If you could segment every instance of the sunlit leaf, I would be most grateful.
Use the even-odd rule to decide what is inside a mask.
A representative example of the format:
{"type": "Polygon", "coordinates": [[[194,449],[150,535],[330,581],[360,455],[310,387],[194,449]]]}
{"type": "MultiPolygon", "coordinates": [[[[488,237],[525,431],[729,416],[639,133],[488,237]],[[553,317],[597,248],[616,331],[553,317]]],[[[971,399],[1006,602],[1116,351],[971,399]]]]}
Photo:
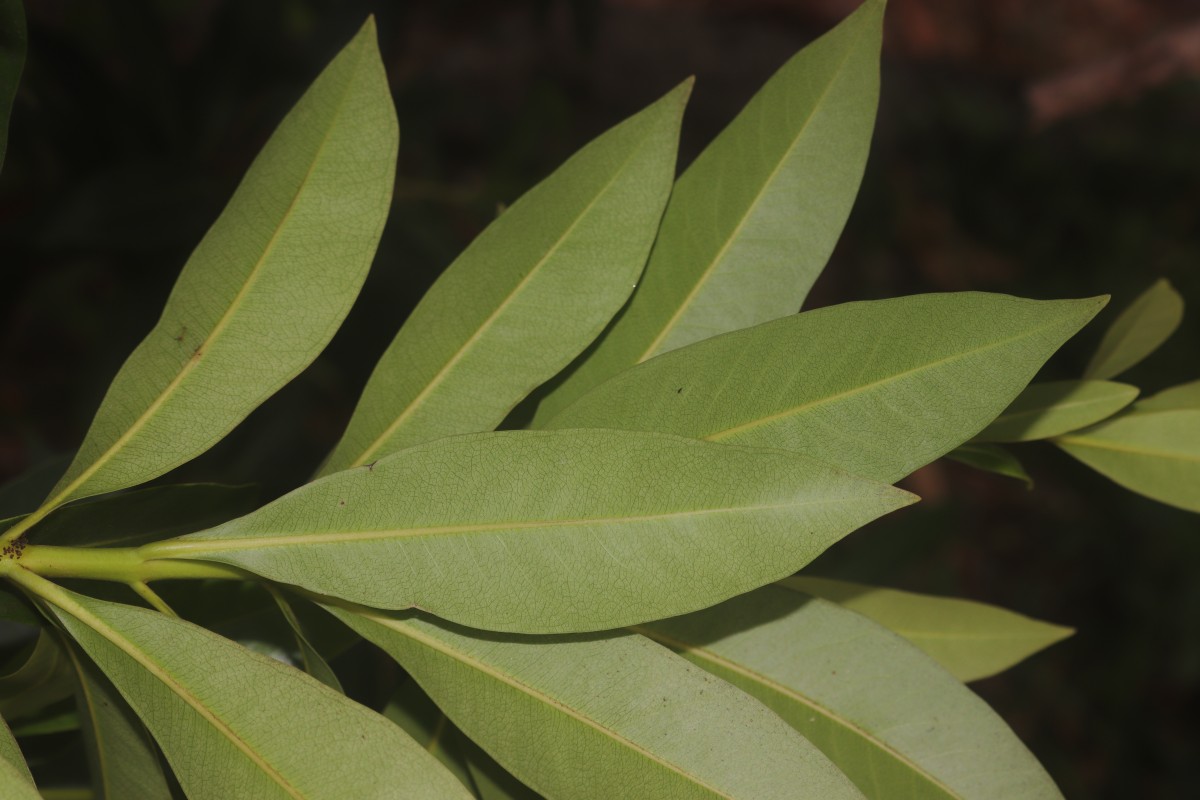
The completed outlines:
{"type": "Polygon", "coordinates": [[[142,548],[145,557],[217,561],[319,593],[379,608],[402,609],[415,606],[448,619],[486,629],[540,633],[606,629],[700,608],[794,572],[848,532],[915,499],[908,493],[856,478],[796,454],[723,446],[659,434],[587,430],[551,432],[514,431],[454,437],[402,451],[369,467],[338,473],[300,488],[256,512],[213,529],[142,548]]]}
{"type": "Polygon", "coordinates": [[[750,326],[796,312],[830,255],[852,206],[864,169],[878,100],[883,1],[870,0],[832,31],[794,56],[764,86],[731,124],[702,152],[676,183],[645,273],[629,305],[593,349],[540,402],[534,421],[538,427],[589,389],[634,364],[701,339],[750,326]]]}
{"type": "Polygon", "coordinates": [[[524,396],[563,368],[599,334],[627,299],[641,274],[672,184],[680,122],[691,84],[689,80],[652,106],[599,137],[507,209],[451,265],[419,303],[377,365],[344,436],[323,469],[324,474],[364,464],[401,449],[442,436],[494,429],[524,396]]]}
{"type": "Polygon", "coordinates": [[[548,423],[549,428],[596,427],[653,430],[723,442],[800,451],[870,479],[892,482],[956,447],[985,427],[1021,392],[1046,359],[1102,307],[1106,299],[1038,301],[981,293],[943,293],[827,307],[714,338],[663,355],[620,374],[585,395],[548,423]]]}
{"type": "Polygon", "coordinates": [[[1033,481],[1019,460],[1007,449],[999,445],[974,442],[968,442],[947,453],[945,457],[972,467],[1022,481],[1028,489],[1033,487],[1033,481]]]}
{"type": "Polygon", "coordinates": [[[854,612],[775,584],[695,614],[640,626],[636,629],[681,652],[684,657],[762,701],[828,755],[869,798],[927,800],[931,798],[1024,799],[1061,797],[1051,779],[999,717],[955,678],[906,641],[854,612]]]}
{"type": "Polygon", "coordinates": [[[1156,500],[1191,511],[1200,511],[1200,409],[1183,408],[1171,410],[1131,411],[1089,428],[1054,439],[1055,443],[1069,454],[1122,486],[1156,500]]]}
{"type": "Polygon", "coordinates": [[[74,461],[46,501],[46,509],[73,499],[131,486],[152,479],[210,448],[264,400],[304,369],[332,337],[357,295],[370,264],[389,207],[397,142],[394,110],[376,44],[374,23],[369,21],[288,114],[249,169],[231,201],[188,260],[154,329],[130,356],[114,380],[74,461]]]}
{"type": "Polygon", "coordinates": [[[1088,426],[1111,416],[1132,402],[1140,392],[1136,386],[1096,380],[1046,382],[1031,384],[1009,406],[1002,414],[974,438],[981,442],[1014,442],[1046,439],[1088,426]]]}
{"type": "Polygon", "coordinates": [[[1178,327],[1182,319],[1184,307],[1183,299],[1166,279],[1160,279],[1141,295],[1111,324],[1084,373],[1084,378],[1105,379],[1115,377],[1141,361],[1163,344],[1178,327]]]}
{"type": "Polygon", "coordinates": [[[957,598],[928,595],[827,579],[798,576],[779,582],[784,586],[834,602],[871,619],[909,640],[962,681],[973,681],[997,674],[1073,634],[1072,628],[1051,624],[991,605],[957,598]]]}
{"type": "Polygon", "coordinates": [[[393,656],[466,734],[527,785],[547,797],[583,800],[625,794],[649,798],[753,798],[817,798],[831,800],[861,796],[831,762],[763,706],[732,687],[700,671],[641,636],[613,634],[554,638],[489,635],[432,620],[417,613],[360,615],[331,608],[342,620],[393,656]]]}

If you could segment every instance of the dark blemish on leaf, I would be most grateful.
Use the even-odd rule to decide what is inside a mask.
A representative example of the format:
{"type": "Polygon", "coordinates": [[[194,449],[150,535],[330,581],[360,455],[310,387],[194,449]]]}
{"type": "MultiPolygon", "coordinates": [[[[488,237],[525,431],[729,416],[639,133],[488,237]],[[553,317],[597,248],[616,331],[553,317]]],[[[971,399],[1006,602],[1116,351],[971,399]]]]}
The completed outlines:
{"type": "Polygon", "coordinates": [[[203,352],[203,344],[197,345],[192,354],[191,358],[194,360],[200,358],[203,352]]]}
{"type": "Polygon", "coordinates": [[[339,507],[344,507],[346,504],[344,499],[339,499],[338,503],[339,507]]]}
{"type": "Polygon", "coordinates": [[[368,472],[373,471],[374,467],[378,463],[378,459],[365,465],[368,472]]]}
{"type": "Polygon", "coordinates": [[[679,387],[676,391],[677,394],[681,394],[683,390],[683,387],[679,387]]]}
{"type": "Polygon", "coordinates": [[[172,337],[176,342],[182,344],[183,341],[187,332],[187,326],[181,326],[179,333],[176,336],[172,337]]]}

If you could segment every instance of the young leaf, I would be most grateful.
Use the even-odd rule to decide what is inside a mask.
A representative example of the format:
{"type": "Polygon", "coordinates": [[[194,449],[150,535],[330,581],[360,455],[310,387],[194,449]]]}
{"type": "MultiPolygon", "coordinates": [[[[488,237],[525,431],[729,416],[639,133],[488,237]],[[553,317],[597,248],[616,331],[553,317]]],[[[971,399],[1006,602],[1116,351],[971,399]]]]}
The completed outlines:
{"type": "Polygon", "coordinates": [[[1073,634],[1073,629],[1044,622],[998,607],[962,599],[921,594],[827,579],[798,576],[781,581],[780,585],[827,600],[867,617],[909,640],[961,681],[974,681],[997,674],[1073,634]]]}
{"type": "Polygon", "coordinates": [[[27,38],[24,12],[22,0],[0,0],[0,169],[5,162],[9,124],[14,101],[23,69],[27,46],[27,38]]]}
{"type": "Polygon", "coordinates": [[[210,448],[264,400],[304,369],[329,341],[355,299],[373,256],[389,206],[397,143],[394,111],[375,40],[374,24],[371,20],[330,64],[274,133],[247,173],[230,202],[185,265],[157,325],[131,355],[114,380],[74,461],[44,504],[42,514],[65,501],[144,483],[210,448]]]}
{"type": "Polygon", "coordinates": [[[408,449],[366,467],[330,476],[300,488],[256,512],[213,529],[141,548],[145,557],[223,562],[281,582],[378,608],[420,608],[447,619],[485,629],[538,633],[601,630],[701,608],[794,572],[848,532],[885,513],[913,501],[913,495],[852,477],[797,454],[723,446],[658,434],[581,430],[558,432],[511,431],[455,437],[408,449]]]}
{"type": "Polygon", "coordinates": [[[984,293],[949,293],[845,304],[816,310],[717,337],[658,357],[614,377],[575,402],[546,426],[550,428],[616,428],[659,431],[729,443],[800,451],[864,477],[890,483],[947,452],[979,432],[1009,404],[1051,354],[1102,307],[1106,298],[1041,302],[984,293]]]}
{"type": "Polygon", "coordinates": [[[1084,379],[1109,379],[1125,371],[1152,353],[1171,336],[1182,320],[1184,305],[1182,298],[1166,279],[1160,279],[1134,301],[1110,326],[1084,373],[1084,379]]]}
{"type": "Polygon", "coordinates": [[[331,607],[334,614],[397,660],[460,728],[521,781],[546,797],[609,798],[619,793],[649,798],[819,798],[826,800],[861,796],[832,763],[759,703],[637,635],[611,635],[563,638],[494,636],[435,621],[414,612],[397,615],[364,612],[364,616],[331,607]]]}
{"type": "Polygon", "coordinates": [[[75,668],[78,681],[77,698],[96,800],[122,800],[127,797],[148,800],[170,800],[171,792],[162,770],[156,748],[148,732],[111,683],[86,657],[81,657],[69,643],[63,648],[75,668]]]}
{"type": "Polygon", "coordinates": [[[1200,409],[1185,408],[1174,410],[1131,411],[1084,430],[1054,439],[1055,444],[1072,456],[1122,486],[1156,500],[1187,510],[1200,512],[1200,409]]]}
{"type": "Polygon", "coordinates": [[[999,445],[968,442],[947,453],[945,457],[978,469],[1022,481],[1028,489],[1033,489],[1033,481],[1019,460],[1007,449],[999,445]]]}
{"type": "Polygon", "coordinates": [[[323,468],[325,474],[370,462],[401,449],[438,437],[494,429],[524,396],[559,371],[593,340],[625,302],[642,271],[672,184],[680,122],[692,82],[688,81],[653,105],[593,141],[496,219],[439,278],[405,323],[375,369],[344,436],[323,468]]]}
{"type": "Polygon", "coordinates": [[[1130,385],[1097,380],[1047,382],[1031,384],[1019,395],[1002,414],[975,437],[976,442],[1009,442],[1030,441],[1049,438],[1088,426],[1107,418],[1131,403],[1139,393],[1138,388],[1130,385]]]}
{"type": "Polygon", "coordinates": [[[1148,398],[1137,400],[1131,411],[1142,412],[1191,409],[1200,411],[1200,379],[1163,390],[1148,398]]]}
{"type": "Polygon", "coordinates": [[[782,67],[677,181],[645,274],[628,307],[575,369],[540,402],[533,423],[538,427],[586,391],[622,370],[654,356],[709,337],[795,313],[832,251],[852,206],[865,166],[879,93],[879,60],[884,2],[869,0],[835,29],[807,47],[782,67]]]}
{"type": "Polygon", "coordinates": [[[460,784],[420,747],[391,723],[302,673],[191,624],[152,611],[88,598],[57,587],[20,569],[13,578],[51,604],[52,613],[98,665],[154,735],[188,797],[194,800],[224,800],[235,797],[310,800],[367,797],[469,797],[460,784]]]}
{"type": "Polygon", "coordinates": [[[1061,797],[1053,782],[1001,719],[967,688],[913,646],[868,619],[830,603],[772,585],[696,614],[638,627],[646,635],[681,652],[684,657],[760,700],[832,758],[868,798],[1007,800],[1061,797]]]}
{"type": "Polygon", "coordinates": [[[7,800],[43,800],[35,786],[27,764],[18,745],[4,719],[0,717],[0,795],[7,800]]]}

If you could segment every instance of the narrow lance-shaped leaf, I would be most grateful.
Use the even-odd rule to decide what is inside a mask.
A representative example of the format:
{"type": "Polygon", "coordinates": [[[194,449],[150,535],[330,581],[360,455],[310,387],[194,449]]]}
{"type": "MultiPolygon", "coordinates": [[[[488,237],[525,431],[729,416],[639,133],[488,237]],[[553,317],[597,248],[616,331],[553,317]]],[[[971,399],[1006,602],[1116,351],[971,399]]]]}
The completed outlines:
{"type": "Polygon", "coordinates": [[[890,800],[1049,798],[1061,797],[1052,780],[1000,718],[966,687],[909,643],[856,613],[777,585],[764,588],[699,613],[638,627],[647,635],[678,650],[687,659],[762,701],[834,760],[868,797],[890,800]]]}
{"type": "Polygon", "coordinates": [[[144,557],[217,561],[319,593],[379,608],[420,608],[447,619],[485,629],[540,633],[605,629],[700,608],[794,572],[848,532],[914,499],[911,494],[850,476],[796,454],[722,446],[658,434],[587,430],[564,432],[517,431],[463,436],[414,447],[366,467],[339,473],[300,488],[255,513],[207,531],[141,548],[144,557]]]}
{"type": "Polygon", "coordinates": [[[293,634],[304,671],[322,683],[340,693],[345,693],[336,674],[318,650],[311,643],[287,598],[278,590],[268,586],[275,602],[293,634]]]}
{"type": "Polygon", "coordinates": [[[0,717],[0,795],[9,800],[43,800],[35,786],[32,776],[18,745],[4,719],[0,717]]]}
{"type": "Polygon", "coordinates": [[[1028,489],[1033,489],[1033,481],[1021,463],[1011,451],[997,444],[968,442],[947,453],[945,457],[978,469],[1022,481],[1028,489]]]}
{"type": "Polygon", "coordinates": [[[277,129],[255,161],[222,214],[188,260],[154,329],[130,356],[114,380],[73,463],[44,504],[44,510],[73,499],[131,486],[151,479],[195,457],[216,443],[253,409],[307,366],[332,337],[357,295],[373,257],[390,202],[397,142],[394,111],[375,40],[375,26],[371,20],[331,63],[277,129]]]}
{"type": "Polygon", "coordinates": [[[22,0],[0,0],[0,168],[2,168],[6,157],[9,124],[14,101],[23,69],[27,46],[26,26],[22,0]]]}
{"type": "Polygon", "coordinates": [[[1044,622],[992,605],[956,598],[929,595],[827,579],[798,576],[779,582],[783,586],[833,602],[869,618],[907,639],[962,681],[979,680],[999,673],[1073,634],[1073,629],[1044,622]]]}
{"type": "Polygon", "coordinates": [[[1182,319],[1184,307],[1183,299],[1166,279],[1160,279],[1134,301],[1110,326],[1084,373],[1086,379],[1107,379],[1115,376],[1137,364],[1163,344],[1178,327],[1182,319]]]}
{"type": "Polygon", "coordinates": [[[540,402],[533,423],[538,427],[589,389],[622,370],[654,356],[715,335],[751,326],[796,312],[833,249],[852,206],[865,166],[879,93],[879,60],[884,2],[869,0],[835,29],[803,50],[782,67],[677,181],[645,273],[630,303],[589,353],[540,402]]]}
{"type": "Polygon", "coordinates": [[[1030,441],[1049,438],[1091,425],[1112,415],[1131,403],[1139,393],[1137,386],[1098,380],[1069,380],[1030,384],[1002,414],[975,437],[978,442],[1007,442],[1030,441]]]}
{"type": "Polygon", "coordinates": [[[690,80],[653,105],[596,139],[506,210],[451,265],[419,303],[375,368],[346,432],[323,469],[325,474],[370,462],[401,449],[439,437],[494,429],[524,396],[563,368],[598,335],[628,297],[641,274],[672,184],[680,121],[691,86],[690,80]]]}
{"type": "Polygon", "coordinates": [[[846,304],[820,309],[714,338],[661,356],[612,378],[583,397],[550,422],[547,428],[616,428],[660,431],[722,442],[799,451],[867,478],[891,483],[956,447],[984,428],[1020,393],[1047,358],[1103,306],[1105,298],[1043,302],[984,293],[949,293],[846,304]]]}
{"type": "Polygon", "coordinates": [[[435,621],[414,612],[398,615],[366,612],[362,615],[331,608],[338,617],[397,660],[460,728],[521,781],[546,797],[573,799],[631,797],[687,799],[853,798],[862,796],[823,755],[758,702],[637,635],[611,635],[566,638],[491,636],[435,621]]]}
{"type": "Polygon", "coordinates": [[[1127,412],[1092,427],[1057,438],[1054,443],[1077,459],[1122,486],[1156,500],[1187,510],[1200,512],[1200,409],[1176,409],[1127,412]]]}
{"type": "Polygon", "coordinates": [[[77,698],[96,800],[122,800],[129,797],[144,800],[171,800],[171,792],[163,773],[156,748],[148,732],[111,683],[90,660],[75,651],[73,645],[67,644],[64,649],[76,670],[78,681],[77,698]]]}
{"type": "Polygon", "coordinates": [[[1181,410],[1189,409],[1200,410],[1200,380],[1194,381],[1165,389],[1150,397],[1138,400],[1131,410],[1137,412],[1148,411],[1181,410]]]}
{"type": "Polygon", "coordinates": [[[153,734],[187,795],[194,800],[227,800],[233,798],[308,800],[353,798],[469,797],[460,784],[408,736],[386,720],[289,666],[255,653],[195,625],[148,610],[92,599],[57,587],[21,569],[12,577],[51,604],[51,612],[103,671],[153,734]]]}

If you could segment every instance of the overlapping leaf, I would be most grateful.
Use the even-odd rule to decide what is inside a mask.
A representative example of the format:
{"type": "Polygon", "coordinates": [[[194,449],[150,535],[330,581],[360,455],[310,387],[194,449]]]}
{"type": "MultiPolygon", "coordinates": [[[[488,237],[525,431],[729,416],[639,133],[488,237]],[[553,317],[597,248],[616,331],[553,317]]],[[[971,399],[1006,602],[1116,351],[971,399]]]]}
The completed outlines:
{"type": "Polygon", "coordinates": [[[1033,481],[1018,458],[1009,450],[1001,445],[976,442],[967,442],[946,454],[946,458],[959,462],[978,469],[1022,481],[1028,489],[1033,487],[1033,481]]]}
{"type": "Polygon", "coordinates": [[[1150,397],[1138,400],[1132,410],[1137,411],[1150,411],[1183,410],[1189,409],[1200,410],[1200,380],[1194,381],[1165,389],[1150,397]]]}
{"type": "Polygon", "coordinates": [[[194,800],[226,800],[233,797],[308,799],[441,797],[462,798],[470,796],[433,758],[395,726],[302,673],[191,624],[152,611],[93,599],[52,587],[32,575],[20,580],[43,597],[52,598],[54,615],[109,678],[153,734],[188,796],[194,800]]]}
{"type": "Polygon", "coordinates": [[[323,468],[324,474],[364,464],[408,446],[447,435],[493,430],[524,396],[563,368],[598,335],[628,298],[644,266],[674,178],[675,153],[682,114],[691,85],[689,80],[657,103],[596,139],[506,210],[451,265],[419,303],[375,368],[344,436],[323,468]]]}
{"type": "Polygon", "coordinates": [[[322,74],[276,130],[247,173],[230,202],[184,267],[157,325],[131,355],[114,380],[74,461],[44,504],[43,512],[66,501],[142,483],[182,464],[212,446],[266,398],[301,371],[329,341],[352,304],[369,268],[389,205],[397,143],[396,122],[371,20],[322,74]]]}
{"type": "Polygon", "coordinates": [[[1024,799],[1061,797],[1051,779],[999,717],[955,678],[906,641],[854,612],[775,584],[695,614],[637,627],[652,638],[680,651],[684,657],[759,699],[828,754],[869,798],[927,800],[931,798],[1024,799]]]}
{"type": "Polygon", "coordinates": [[[0,795],[9,800],[43,800],[34,784],[32,776],[18,745],[4,719],[0,717],[0,795]]]}
{"type": "Polygon", "coordinates": [[[1032,378],[1044,361],[1101,308],[1106,299],[1039,301],[979,293],[950,293],[847,304],[816,310],[714,338],[652,359],[605,382],[548,422],[548,428],[590,427],[654,430],[729,443],[796,450],[871,479],[892,482],[968,440],[1004,410],[1032,378]]]}
{"type": "Polygon", "coordinates": [[[831,800],[861,796],[832,763],[769,710],[736,689],[700,671],[640,635],[615,635],[565,638],[493,636],[434,621],[417,613],[360,615],[332,608],[333,613],[400,662],[458,726],[520,780],[547,798],[726,798],[817,798],[831,800]]]}
{"type": "Polygon", "coordinates": [[[981,442],[1008,442],[1029,441],[1049,438],[1082,428],[1107,418],[1131,403],[1137,397],[1139,390],[1131,385],[1097,380],[1047,382],[1032,384],[1016,398],[1002,414],[974,438],[981,442]]]}
{"type": "Polygon", "coordinates": [[[850,476],[797,454],[723,446],[659,434],[582,430],[554,432],[521,431],[468,435],[417,446],[365,467],[332,475],[305,486],[254,513],[207,531],[141,548],[144,557],[217,561],[324,594],[379,608],[401,609],[416,606],[448,619],[486,629],[537,633],[599,630],[694,610],[792,573],[851,530],[914,499],[910,494],[850,476]]]}
{"type": "Polygon", "coordinates": [[[1110,326],[1084,373],[1086,379],[1108,379],[1125,371],[1138,363],[1162,345],[1178,327],[1182,319],[1184,304],[1182,298],[1166,279],[1160,279],[1134,301],[1110,326]]]}
{"type": "Polygon", "coordinates": [[[956,598],[927,595],[828,579],[798,576],[779,582],[783,586],[830,601],[869,618],[903,637],[921,649],[961,681],[973,681],[994,675],[1011,667],[1033,654],[1071,635],[1073,629],[1044,622],[992,605],[956,598]]]}
{"type": "Polygon", "coordinates": [[[548,395],[541,399],[533,423],[538,427],[586,391],[620,371],[653,356],[714,335],[758,324],[797,311],[836,243],[856,195],[866,161],[879,91],[879,58],[884,2],[870,0],[830,33],[808,46],[782,67],[677,181],[643,279],[630,303],[598,343],[548,395]]]}

